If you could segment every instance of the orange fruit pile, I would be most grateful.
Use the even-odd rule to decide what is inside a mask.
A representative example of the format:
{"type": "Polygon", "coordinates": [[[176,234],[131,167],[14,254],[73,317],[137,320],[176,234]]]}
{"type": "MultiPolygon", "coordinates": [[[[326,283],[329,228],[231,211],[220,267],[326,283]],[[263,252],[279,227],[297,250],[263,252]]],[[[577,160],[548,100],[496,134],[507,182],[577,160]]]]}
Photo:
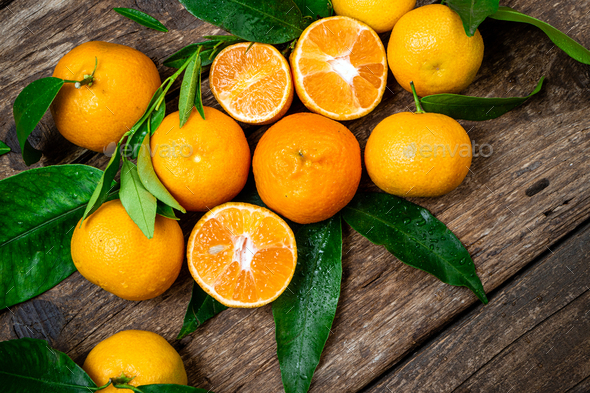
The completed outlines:
{"type": "Polygon", "coordinates": [[[62,87],[51,105],[51,111],[58,131],[69,141],[79,146],[101,153],[111,143],[117,143],[124,133],[128,131],[145,112],[153,94],[160,87],[161,81],[157,69],[152,60],[142,53],[127,46],[106,42],[92,41],[77,46],[60,59],[54,70],[53,76],[61,79],[81,81],[85,75],[92,74],[97,60],[97,66],[91,86],[82,86],[78,90],[73,83],[67,83],[62,87]]]}
{"type": "Polygon", "coordinates": [[[188,241],[187,250],[187,258],[190,271],[196,282],[210,295],[223,304],[230,307],[258,307],[274,301],[287,287],[294,273],[297,259],[297,251],[294,234],[285,221],[269,210],[261,207],[244,203],[227,203],[213,209],[204,215],[195,226],[188,241]]]}
{"type": "Polygon", "coordinates": [[[380,102],[386,87],[387,75],[387,67],[385,50],[379,37],[369,26],[352,18],[341,16],[319,19],[306,28],[298,40],[290,59],[296,91],[300,99],[309,110],[336,120],[351,120],[364,116],[373,110],[380,102]]]}
{"type": "Polygon", "coordinates": [[[285,117],[268,129],[257,145],[253,159],[253,170],[257,189],[264,203],[273,210],[295,222],[303,224],[317,222],[330,218],[345,206],[353,197],[358,187],[361,175],[361,156],[359,144],[354,135],[343,125],[320,115],[308,113],[299,113],[285,117]]]}
{"type": "Polygon", "coordinates": [[[293,86],[289,64],[281,53],[273,45],[245,42],[229,46],[221,51],[215,58],[212,64],[209,77],[210,88],[217,100],[227,113],[235,119],[246,123],[261,124],[271,123],[282,117],[290,107],[293,97],[293,86]]]}
{"type": "Polygon", "coordinates": [[[151,138],[150,143],[153,166],[158,177],[171,194],[188,211],[206,211],[218,205],[231,200],[241,191],[247,180],[251,159],[249,145],[241,128],[235,120],[214,108],[204,107],[205,121],[194,107],[185,125],[179,129],[179,111],[167,115],[151,138]]]}

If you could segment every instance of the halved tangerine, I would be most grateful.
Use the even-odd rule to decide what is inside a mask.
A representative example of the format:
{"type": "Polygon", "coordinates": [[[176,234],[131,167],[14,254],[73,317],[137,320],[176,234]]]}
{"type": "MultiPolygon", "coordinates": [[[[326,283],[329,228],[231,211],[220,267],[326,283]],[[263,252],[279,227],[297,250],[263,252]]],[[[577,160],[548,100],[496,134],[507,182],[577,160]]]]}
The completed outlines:
{"type": "Polygon", "coordinates": [[[370,113],[380,102],[386,87],[387,75],[387,66],[385,49],[378,35],[367,25],[352,18],[341,16],[335,16],[318,20],[307,27],[300,37],[290,58],[296,92],[301,100],[309,110],[336,120],[352,120],[370,113]]]}
{"type": "Polygon", "coordinates": [[[209,77],[210,87],[216,99],[229,115],[239,121],[255,124],[267,124],[276,121],[286,113],[292,103],[293,95],[293,84],[289,64],[283,55],[272,45],[257,43],[244,42],[229,46],[221,51],[215,58],[212,64],[209,77]]]}
{"type": "Polygon", "coordinates": [[[294,274],[297,258],[297,250],[294,234],[286,222],[270,210],[254,205],[244,203],[230,202],[214,208],[204,215],[195,226],[190,236],[187,246],[187,258],[190,271],[193,277],[202,289],[221,303],[229,307],[249,308],[262,306],[275,300],[286,289],[294,274]]]}

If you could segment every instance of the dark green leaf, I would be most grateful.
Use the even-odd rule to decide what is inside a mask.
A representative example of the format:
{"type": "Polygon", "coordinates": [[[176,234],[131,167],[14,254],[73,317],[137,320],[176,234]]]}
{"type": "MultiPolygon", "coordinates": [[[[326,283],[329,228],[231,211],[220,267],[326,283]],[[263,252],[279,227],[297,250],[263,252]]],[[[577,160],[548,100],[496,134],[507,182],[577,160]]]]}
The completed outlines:
{"type": "Polygon", "coordinates": [[[190,44],[181,49],[167,58],[163,63],[166,67],[179,68],[191,57],[192,57],[199,47],[203,47],[200,56],[201,60],[202,72],[205,71],[205,68],[212,64],[213,60],[218,53],[226,47],[240,42],[244,42],[244,40],[238,37],[231,35],[220,35],[216,36],[203,36],[207,41],[190,44]]]}
{"type": "Polygon", "coordinates": [[[34,81],[25,87],[15,100],[13,107],[13,114],[15,122],[17,135],[25,163],[30,165],[36,162],[40,159],[41,154],[30,145],[26,143],[28,137],[42,118],[63,85],[64,81],[61,79],[53,77],[48,77],[34,81]]]}
{"type": "Polygon", "coordinates": [[[83,215],[82,220],[86,219],[87,216],[95,212],[107,199],[109,194],[115,187],[114,179],[119,169],[121,158],[121,153],[120,142],[116,147],[105,170],[102,175],[87,205],[83,215]]]}
{"type": "Polygon", "coordinates": [[[151,193],[155,197],[169,206],[178,210],[186,214],[186,211],[175,199],[168,191],[158,178],[154,170],[151,159],[150,138],[146,137],[143,141],[139,154],[137,162],[137,169],[139,177],[145,189],[151,193]]]}
{"type": "Polygon", "coordinates": [[[179,106],[179,113],[180,129],[186,123],[192,111],[195,101],[195,96],[197,88],[197,84],[200,79],[200,61],[197,61],[200,52],[200,48],[198,48],[187,66],[180,89],[179,106]]]}
{"type": "Polygon", "coordinates": [[[294,0],[294,1],[304,16],[308,16],[314,19],[322,18],[332,16],[333,12],[333,8],[331,2],[328,0],[294,0]]]}
{"type": "Polygon", "coordinates": [[[6,154],[7,153],[11,151],[10,147],[5,144],[4,142],[0,141],[0,155],[6,154]]]}
{"type": "Polygon", "coordinates": [[[168,29],[160,22],[155,18],[149,15],[138,10],[133,9],[129,8],[113,8],[114,11],[146,27],[159,31],[164,32],[168,32],[168,29]]]}
{"type": "Polygon", "coordinates": [[[198,72],[196,85],[195,92],[194,105],[197,110],[203,119],[205,120],[204,107],[203,108],[201,89],[202,81],[201,74],[202,76],[201,67],[201,57],[197,56],[195,63],[195,68],[198,68],[198,72]]]}
{"type": "Polygon", "coordinates": [[[130,217],[136,224],[147,238],[152,239],[154,232],[155,220],[157,205],[156,199],[143,185],[138,174],[137,167],[131,162],[125,159],[121,171],[121,188],[119,192],[119,196],[124,207],[130,217]]]}
{"type": "Polygon", "coordinates": [[[462,20],[466,34],[470,37],[474,35],[478,26],[489,16],[493,14],[498,10],[499,4],[499,0],[447,0],[447,5],[453,10],[458,13],[462,20]]]}
{"type": "Polygon", "coordinates": [[[84,165],[60,165],[31,169],[0,181],[0,214],[2,221],[0,228],[0,309],[29,299],[53,287],[76,270],[71,258],[70,249],[70,241],[75,225],[81,217],[85,207],[102,172],[95,168],[84,165]]]}
{"type": "Polygon", "coordinates": [[[182,328],[178,335],[177,339],[181,339],[193,332],[205,322],[214,316],[227,308],[228,307],[220,303],[210,296],[195,282],[193,286],[192,296],[186,312],[182,328]]]}
{"type": "Polygon", "coordinates": [[[275,44],[289,42],[299,37],[310,21],[305,19],[293,0],[276,1],[272,0],[180,0],[181,4],[194,16],[219,27],[247,41],[275,44]]]}
{"type": "Polygon", "coordinates": [[[0,384],[3,393],[18,393],[27,392],[50,393],[88,393],[96,390],[96,386],[89,376],[65,354],[59,351],[49,348],[45,340],[25,338],[0,342],[0,384]]]}
{"type": "Polygon", "coordinates": [[[482,121],[496,118],[519,106],[541,90],[544,79],[543,76],[539,81],[536,87],[528,96],[522,97],[495,98],[491,97],[476,97],[453,94],[439,94],[427,96],[420,99],[423,109],[427,112],[441,113],[456,119],[460,119],[476,121],[482,121]]]}
{"type": "Polygon", "coordinates": [[[144,393],[213,393],[212,391],[203,389],[196,388],[189,386],[174,384],[155,384],[151,385],[143,385],[138,388],[144,393]]]}
{"type": "Polygon", "coordinates": [[[286,393],[303,393],[308,391],[313,375],[330,332],[340,294],[342,271],[342,234],[340,216],[336,215],[327,221],[303,226],[296,235],[298,258],[296,270],[288,289],[274,302],[272,307],[276,330],[277,352],[283,384],[286,393]]]}
{"type": "Polygon", "coordinates": [[[402,262],[431,274],[448,284],[467,287],[473,291],[484,304],[488,302],[481,282],[478,277],[471,257],[459,240],[444,224],[437,219],[427,210],[404,199],[384,193],[361,193],[356,195],[350,204],[342,210],[343,219],[362,235],[375,244],[382,245],[402,262]]]}
{"type": "Polygon", "coordinates": [[[206,39],[211,41],[208,42],[216,42],[216,43],[220,41],[224,42],[228,42],[232,44],[240,42],[243,42],[244,40],[234,35],[208,35],[202,37],[206,39]]]}
{"type": "MultiPolygon", "coordinates": [[[[148,120],[143,122],[131,135],[127,143],[131,152],[130,158],[134,159],[138,157],[139,151],[145,136],[148,134],[148,124],[152,134],[154,133],[164,119],[166,110],[166,105],[164,100],[162,100],[160,105],[150,113],[148,120]]],[[[153,96],[148,106],[148,110],[161,98],[162,92],[162,88],[159,88],[153,96]]]]}
{"type": "Polygon", "coordinates": [[[157,214],[167,218],[175,220],[180,220],[176,216],[174,212],[173,208],[158,200],[157,203],[157,207],[156,212],[157,214]]]}
{"type": "Polygon", "coordinates": [[[504,7],[500,7],[497,12],[490,16],[491,18],[504,21],[521,22],[531,24],[539,28],[550,38],[553,43],[574,59],[585,64],[590,65],[590,51],[568,36],[547,23],[517,11],[509,7],[504,7]]]}

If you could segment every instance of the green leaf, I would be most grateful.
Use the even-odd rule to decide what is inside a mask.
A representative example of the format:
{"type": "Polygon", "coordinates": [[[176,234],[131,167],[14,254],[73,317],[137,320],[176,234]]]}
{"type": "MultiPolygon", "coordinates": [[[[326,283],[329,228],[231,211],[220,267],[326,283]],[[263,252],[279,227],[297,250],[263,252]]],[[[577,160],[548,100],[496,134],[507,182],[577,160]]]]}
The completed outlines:
{"type": "Polygon", "coordinates": [[[314,20],[320,18],[328,17],[333,15],[333,8],[331,2],[328,0],[294,0],[294,1],[300,10],[302,15],[312,17],[314,20]]]}
{"type": "Polygon", "coordinates": [[[35,128],[49,107],[63,85],[65,80],[53,77],[48,77],[34,81],[25,87],[15,100],[13,107],[13,114],[15,122],[17,135],[25,163],[30,165],[38,161],[42,155],[27,142],[27,138],[35,128]]]}
{"type": "Polygon", "coordinates": [[[384,193],[359,193],[342,211],[343,218],[355,230],[375,244],[382,245],[402,262],[431,274],[448,284],[466,287],[473,291],[483,303],[487,303],[487,299],[481,282],[478,277],[471,257],[459,240],[444,224],[437,219],[427,210],[404,199],[384,193]]]}
{"type": "Polygon", "coordinates": [[[197,55],[195,62],[195,68],[199,70],[198,72],[196,85],[195,90],[194,106],[197,110],[203,119],[205,120],[204,107],[203,107],[201,90],[202,80],[201,75],[202,77],[201,66],[201,57],[197,55]]]}
{"type": "Polygon", "coordinates": [[[86,203],[90,200],[94,187],[102,172],[90,166],[76,164],[53,166],[31,169],[0,181],[0,214],[2,221],[0,228],[0,309],[29,299],[53,287],[76,270],[71,258],[70,241],[75,226],[82,216],[86,203]]]}
{"type": "Polygon", "coordinates": [[[179,68],[191,57],[192,57],[199,47],[203,47],[200,56],[201,60],[202,72],[210,65],[211,65],[215,56],[225,48],[236,43],[243,42],[245,41],[238,37],[231,35],[219,35],[215,36],[203,36],[207,41],[190,44],[181,49],[170,56],[163,62],[166,67],[179,68]]]}
{"type": "Polygon", "coordinates": [[[519,106],[541,90],[544,79],[542,76],[536,87],[528,96],[522,97],[495,98],[491,97],[476,97],[453,94],[439,94],[427,96],[420,99],[420,103],[425,111],[444,114],[455,119],[460,119],[476,121],[482,121],[496,118],[519,106]]]}
{"type": "Polygon", "coordinates": [[[189,386],[174,384],[155,384],[151,385],[144,385],[137,387],[144,393],[213,393],[212,391],[203,389],[196,388],[189,386]]]}
{"type": "Polygon", "coordinates": [[[288,42],[298,38],[311,21],[305,19],[293,0],[284,0],[280,1],[270,0],[180,0],[181,4],[194,16],[221,28],[247,41],[258,42],[270,44],[278,44],[288,42]]]}
{"type": "MultiPolygon", "coordinates": [[[[163,99],[158,108],[153,110],[149,116],[148,120],[143,122],[130,136],[127,143],[128,149],[131,153],[130,158],[133,159],[137,158],[142,142],[151,128],[151,134],[153,134],[165,117],[166,107],[165,101],[163,99]]],[[[162,88],[159,88],[153,96],[148,106],[148,110],[159,100],[162,94],[162,88]]]]}
{"type": "Polygon", "coordinates": [[[550,39],[553,43],[574,59],[585,64],[590,65],[590,51],[574,40],[554,27],[547,23],[517,11],[509,7],[501,6],[497,12],[489,17],[498,20],[527,23],[531,24],[541,29],[550,39]]]}
{"type": "Polygon", "coordinates": [[[499,4],[499,0],[447,0],[446,4],[461,17],[466,34],[470,37],[474,35],[478,26],[489,16],[493,14],[498,10],[499,4]]]}
{"type": "Polygon", "coordinates": [[[195,282],[193,286],[192,296],[187,309],[182,327],[177,338],[179,340],[193,332],[205,322],[228,307],[220,303],[210,296],[195,282]]]}
{"type": "Polygon", "coordinates": [[[179,106],[179,113],[180,129],[185,124],[189,117],[195,102],[195,96],[197,88],[197,84],[200,79],[200,61],[197,61],[199,54],[201,48],[198,48],[187,66],[180,89],[179,106]]]}
{"type": "Polygon", "coordinates": [[[65,354],[59,351],[49,348],[45,340],[24,338],[0,342],[0,384],[4,393],[38,392],[43,393],[88,393],[96,390],[96,386],[89,376],[65,354]]]}
{"type": "Polygon", "coordinates": [[[184,213],[187,211],[178,203],[161,182],[157,176],[154,170],[151,158],[150,139],[149,137],[145,137],[139,152],[137,163],[137,169],[140,180],[146,190],[159,200],[171,207],[176,209],[184,213]]]}
{"type": "Polygon", "coordinates": [[[303,393],[308,391],[313,375],[330,332],[340,294],[342,271],[342,233],[340,216],[336,215],[327,221],[303,226],[296,236],[298,251],[298,257],[296,270],[288,289],[273,303],[272,307],[276,330],[277,351],[283,384],[286,393],[303,393]]]}
{"type": "Polygon", "coordinates": [[[130,217],[136,224],[147,238],[151,239],[154,233],[155,219],[157,207],[156,199],[143,185],[139,177],[137,167],[130,161],[124,159],[121,174],[121,188],[119,192],[119,196],[124,207],[130,217]]]}
{"type": "Polygon", "coordinates": [[[6,154],[7,153],[11,151],[10,147],[5,144],[4,142],[0,141],[0,155],[6,154]]]}
{"type": "Polygon", "coordinates": [[[113,8],[113,10],[121,15],[130,19],[146,27],[159,31],[164,32],[168,32],[168,29],[160,22],[155,18],[149,15],[138,10],[133,9],[129,8],[113,8]]]}
{"type": "Polygon", "coordinates": [[[120,141],[109,161],[106,168],[97,184],[93,194],[88,203],[82,217],[82,221],[86,219],[91,214],[95,212],[107,199],[109,194],[115,187],[114,179],[119,169],[121,157],[120,141]]]}
{"type": "Polygon", "coordinates": [[[167,218],[175,220],[179,220],[178,216],[177,218],[173,209],[173,208],[158,200],[157,205],[156,214],[160,215],[167,218]]]}

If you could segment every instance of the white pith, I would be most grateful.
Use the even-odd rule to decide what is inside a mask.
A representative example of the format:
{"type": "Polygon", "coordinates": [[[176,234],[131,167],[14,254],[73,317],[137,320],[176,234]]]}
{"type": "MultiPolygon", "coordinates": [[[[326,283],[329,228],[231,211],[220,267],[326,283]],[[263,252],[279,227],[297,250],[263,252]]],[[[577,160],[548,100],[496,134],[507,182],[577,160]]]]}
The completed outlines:
{"type": "Polygon", "coordinates": [[[352,85],[354,77],[359,75],[358,69],[352,65],[351,61],[349,56],[341,56],[343,57],[333,58],[327,61],[331,66],[333,71],[335,72],[344,80],[350,85],[352,85]]]}

